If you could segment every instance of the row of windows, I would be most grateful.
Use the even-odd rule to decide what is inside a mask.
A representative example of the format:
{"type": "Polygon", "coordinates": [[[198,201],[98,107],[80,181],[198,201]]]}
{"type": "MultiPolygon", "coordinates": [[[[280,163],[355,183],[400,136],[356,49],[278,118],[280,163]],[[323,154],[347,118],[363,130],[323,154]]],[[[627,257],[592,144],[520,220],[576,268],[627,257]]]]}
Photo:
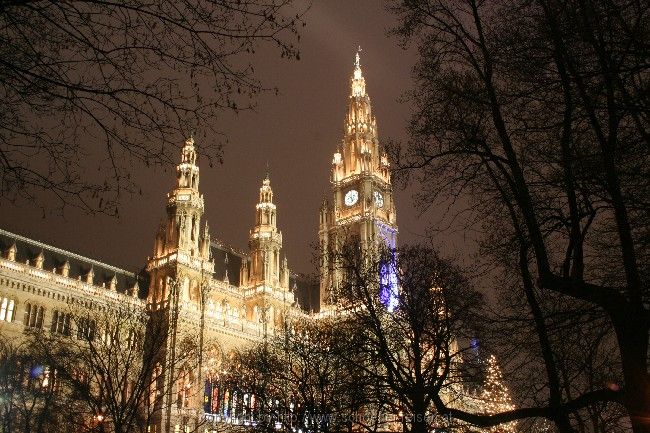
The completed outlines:
{"type": "MultiPolygon", "coordinates": [[[[23,323],[26,328],[42,329],[45,312],[44,307],[28,303],[26,303],[23,323]]],[[[51,332],[68,336],[72,335],[72,315],[69,313],[65,313],[58,310],[54,310],[51,323],[51,332]]],[[[86,318],[80,318],[77,322],[77,339],[93,339],[95,334],[96,326],[96,321],[86,318]]]]}

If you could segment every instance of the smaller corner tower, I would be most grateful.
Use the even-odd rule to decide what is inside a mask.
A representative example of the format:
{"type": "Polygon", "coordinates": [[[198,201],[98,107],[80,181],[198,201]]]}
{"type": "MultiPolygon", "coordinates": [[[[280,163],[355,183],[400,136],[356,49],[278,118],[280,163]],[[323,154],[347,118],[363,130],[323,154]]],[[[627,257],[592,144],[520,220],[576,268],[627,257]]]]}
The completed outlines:
{"type": "Polygon", "coordinates": [[[259,320],[272,327],[280,326],[285,310],[293,304],[294,296],[289,289],[289,270],[286,259],[282,257],[282,234],[277,227],[277,209],[273,201],[273,194],[268,173],[260,187],[259,200],[256,206],[254,225],[249,234],[249,254],[250,262],[245,261],[242,265],[242,284],[247,287],[247,307],[249,320],[259,320]]]}
{"type": "Polygon", "coordinates": [[[214,272],[214,263],[210,257],[210,236],[207,222],[202,226],[201,222],[204,211],[204,199],[199,190],[199,170],[194,140],[191,136],[185,142],[181,152],[181,160],[176,169],[176,185],[167,195],[166,217],[159,227],[154,245],[154,255],[148,259],[147,269],[150,274],[150,283],[147,301],[152,320],[167,327],[163,359],[158,360],[162,374],[158,386],[163,399],[156,403],[158,411],[153,420],[152,429],[168,433],[174,430],[192,428],[199,424],[200,418],[193,408],[201,404],[202,395],[198,384],[202,383],[201,359],[203,351],[204,317],[205,298],[214,272]],[[197,355],[195,359],[181,361],[183,353],[178,348],[184,341],[190,341],[197,346],[197,355]]]}
{"type": "Polygon", "coordinates": [[[277,212],[276,206],[273,202],[273,193],[268,174],[262,183],[259,195],[259,201],[256,205],[255,223],[249,234],[249,244],[251,263],[249,278],[249,284],[255,286],[264,285],[275,288],[280,282],[280,254],[282,247],[282,234],[277,228],[276,216],[277,212]]]}
{"type": "Polygon", "coordinates": [[[160,225],[156,237],[153,256],[149,258],[147,268],[151,275],[148,303],[156,308],[168,302],[171,281],[177,281],[180,285],[177,296],[183,301],[191,301],[198,303],[200,299],[200,285],[213,273],[214,265],[210,260],[210,236],[207,220],[201,229],[201,222],[204,211],[204,197],[199,191],[199,168],[197,164],[197,153],[193,138],[189,137],[185,142],[181,152],[181,161],[176,168],[176,185],[167,195],[166,218],[160,225]]]}

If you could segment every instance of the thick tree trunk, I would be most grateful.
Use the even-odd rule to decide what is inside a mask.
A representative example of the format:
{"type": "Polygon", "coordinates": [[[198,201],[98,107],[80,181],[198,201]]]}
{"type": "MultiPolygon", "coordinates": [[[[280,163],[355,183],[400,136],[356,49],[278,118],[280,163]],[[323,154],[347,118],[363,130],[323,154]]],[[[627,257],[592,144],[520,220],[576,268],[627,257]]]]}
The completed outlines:
{"type": "Polygon", "coordinates": [[[626,407],[628,411],[634,433],[650,433],[650,382],[647,373],[639,372],[637,380],[630,386],[626,386],[626,407]]]}
{"type": "Polygon", "coordinates": [[[634,433],[650,433],[650,377],[647,371],[647,339],[648,331],[643,320],[638,317],[628,315],[624,319],[624,325],[615,325],[620,351],[625,382],[624,388],[625,392],[624,403],[630,418],[634,433]]]}
{"type": "Polygon", "coordinates": [[[423,401],[419,402],[414,402],[413,409],[414,407],[414,413],[412,414],[411,433],[428,433],[428,428],[426,416],[426,412],[423,401]]]}

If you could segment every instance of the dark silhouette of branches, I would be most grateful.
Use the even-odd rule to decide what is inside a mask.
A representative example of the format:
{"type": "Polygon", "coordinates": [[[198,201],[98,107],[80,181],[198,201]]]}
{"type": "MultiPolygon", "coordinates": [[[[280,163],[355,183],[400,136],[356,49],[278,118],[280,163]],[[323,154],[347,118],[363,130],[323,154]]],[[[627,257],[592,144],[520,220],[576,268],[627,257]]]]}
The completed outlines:
{"type": "Polygon", "coordinates": [[[50,377],[50,370],[46,368],[44,357],[25,341],[19,342],[4,335],[0,339],[0,393],[2,397],[0,401],[0,429],[4,432],[59,432],[66,423],[61,411],[66,405],[56,397],[54,384],[50,377]]]}
{"type": "MultiPolygon", "coordinates": [[[[272,432],[278,429],[325,432],[350,431],[360,409],[367,406],[371,398],[369,382],[360,376],[362,372],[350,359],[348,348],[350,335],[347,328],[334,318],[316,321],[296,318],[291,321],[285,334],[271,339],[245,352],[237,359],[239,375],[238,388],[255,395],[256,405],[253,415],[256,430],[272,432]]],[[[376,427],[363,426],[371,431],[376,431],[376,427]]]]}
{"type": "Polygon", "coordinates": [[[4,200],[39,197],[41,191],[50,194],[60,206],[76,206],[86,211],[116,214],[120,194],[137,190],[130,173],[131,165],[170,164],[176,144],[196,129],[202,132],[201,152],[213,161],[220,160],[222,137],[214,121],[225,111],[236,111],[252,107],[254,95],[266,89],[255,77],[251,57],[262,43],[274,45],[282,57],[299,58],[295,43],[303,11],[294,7],[291,0],[203,0],[107,1],[99,0],[49,1],[4,1],[0,3],[0,114],[0,197],[4,200]]]}
{"type": "Polygon", "coordinates": [[[444,197],[467,196],[484,237],[483,256],[513,281],[525,298],[536,337],[537,359],[544,366],[545,400],[527,409],[520,409],[488,418],[460,412],[455,414],[479,425],[530,416],[550,418],[561,432],[573,431],[574,412],[615,401],[625,406],[635,432],[649,432],[650,403],[648,365],[648,208],[648,160],[650,147],[648,113],[648,5],[643,2],[593,1],[479,1],[409,0],[392,4],[401,21],[395,32],[406,43],[418,44],[420,59],[414,73],[416,86],[411,96],[416,108],[410,128],[411,141],[404,147],[394,147],[393,154],[400,170],[414,174],[423,187],[419,198],[424,207],[444,197]],[[616,350],[614,363],[601,364],[591,351],[579,354],[559,344],[555,328],[560,322],[565,332],[597,338],[597,331],[588,328],[597,323],[605,327],[603,347],[616,350]],[[579,366],[595,361],[601,371],[593,377],[603,377],[611,366],[620,365],[620,374],[614,381],[584,387],[583,374],[566,382],[566,356],[570,354],[579,366]],[[558,322],[556,316],[568,308],[580,308],[558,322]]]}
{"type": "Polygon", "coordinates": [[[445,417],[450,411],[436,411],[434,405],[443,398],[453,406],[464,404],[465,385],[479,381],[463,358],[469,348],[469,341],[474,332],[473,325],[482,299],[458,267],[440,256],[436,249],[428,246],[404,246],[397,249],[362,250],[361,246],[353,241],[348,243],[332,261],[336,269],[343,274],[336,297],[342,301],[343,317],[354,338],[348,350],[364,361],[357,364],[373,385],[381,390],[383,408],[395,419],[399,419],[405,431],[423,433],[446,424],[445,417]]]}
{"type": "Polygon", "coordinates": [[[36,332],[28,336],[24,346],[37,355],[19,367],[29,372],[38,367],[40,374],[40,392],[56,409],[42,403],[34,406],[34,419],[44,418],[58,420],[57,428],[73,431],[101,431],[105,429],[116,432],[144,432],[164,410],[164,405],[174,403],[165,399],[170,390],[174,390],[186,364],[195,365],[198,354],[197,341],[185,340],[179,343],[178,353],[173,366],[161,364],[165,359],[165,343],[168,332],[166,324],[150,320],[146,311],[131,306],[127,305],[115,305],[93,314],[75,316],[73,312],[60,314],[70,318],[65,326],[36,332]],[[170,378],[170,372],[176,376],[170,378]]]}

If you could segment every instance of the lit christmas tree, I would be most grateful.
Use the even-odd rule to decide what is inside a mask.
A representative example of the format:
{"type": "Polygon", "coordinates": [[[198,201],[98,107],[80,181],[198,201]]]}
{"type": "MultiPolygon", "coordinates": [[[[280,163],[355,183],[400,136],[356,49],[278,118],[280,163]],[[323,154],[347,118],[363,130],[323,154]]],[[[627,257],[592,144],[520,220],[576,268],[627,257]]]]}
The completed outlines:
{"type": "MultiPolygon", "coordinates": [[[[487,364],[487,370],[482,397],[486,414],[495,414],[514,409],[515,407],[512,403],[508,389],[503,382],[503,378],[495,356],[491,355],[488,359],[487,364]]],[[[513,422],[497,425],[487,430],[491,433],[516,433],[517,422],[513,422]]]]}

